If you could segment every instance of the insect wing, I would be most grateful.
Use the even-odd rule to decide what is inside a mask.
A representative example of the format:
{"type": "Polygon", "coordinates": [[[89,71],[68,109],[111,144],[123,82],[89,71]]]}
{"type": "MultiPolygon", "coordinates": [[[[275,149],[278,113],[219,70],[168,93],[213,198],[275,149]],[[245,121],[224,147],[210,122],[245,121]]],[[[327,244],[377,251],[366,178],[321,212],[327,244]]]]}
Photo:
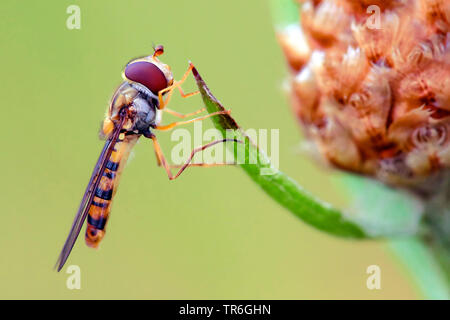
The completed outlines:
{"type": "Polygon", "coordinates": [[[72,249],[81,230],[83,224],[86,219],[88,212],[90,202],[91,203],[94,196],[94,192],[97,188],[106,166],[108,160],[113,150],[123,125],[125,118],[121,118],[120,125],[116,126],[112,134],[107,140],[103,149],[95,166],[91,177],[86,189],[68,236],[61,252],[55,266],[58,272],[61,270],[67,260],[72,249]]]}

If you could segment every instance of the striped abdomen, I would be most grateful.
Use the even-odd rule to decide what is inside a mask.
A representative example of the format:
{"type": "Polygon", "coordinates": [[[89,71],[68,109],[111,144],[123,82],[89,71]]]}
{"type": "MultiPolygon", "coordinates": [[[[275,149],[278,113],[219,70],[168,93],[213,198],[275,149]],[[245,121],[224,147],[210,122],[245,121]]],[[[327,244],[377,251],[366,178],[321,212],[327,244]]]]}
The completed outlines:
{"type": "Polygon", "coordinates": [[[97,248],[105,233],[105,228],[111,208],[112,199],[116,192],[120,176],[132,148],[138,140],[139,135],[130,135],[120,134],[120,135],[108,160],[104,171],[97,188],[94,192],[94,196],[92,201],[89,206],[87,221],[87,227],[85,237],[86,244],[91,247],[97,248]]]}

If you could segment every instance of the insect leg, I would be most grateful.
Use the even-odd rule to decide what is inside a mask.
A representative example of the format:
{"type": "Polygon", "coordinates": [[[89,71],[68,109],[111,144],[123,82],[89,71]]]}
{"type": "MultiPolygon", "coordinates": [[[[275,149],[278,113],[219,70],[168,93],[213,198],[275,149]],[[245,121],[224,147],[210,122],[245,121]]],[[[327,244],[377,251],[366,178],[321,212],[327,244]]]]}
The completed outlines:
{"type": "Polygon", "coordinates": [[[174,176],[171,171],[171,167],[167,162],[160,146],[155,135],[152,134],[150,137],[154,143],[154,147],[158,162],[160,164],[164,167],[167,173],[170,180],[174,180],[174,179],[178,178],[185,169],[190,166],[202,166],[206,167],[220,165],[233,165],[236,163],[231,163],[209,164],[205,163],[195,164],[190,163],[197,152],[200,152],[219,143],[223,143],[225,142],[232,141],[237,143],[241,143],[243,142],[236,139],[225,139],[217,140],[196,148],[192,151],[190,156],[183,166],[182,165],[176,175],[174,176]]]}
{"type": "MultiPolygon", "coordinates": [[[[237,165],[237,163],[235,162],[226,162],[224,163],[189,163],[187,167],[209,167],[224,166],[233,165],[237,165]]],[[[186,165],[170,165],[170,168],[181,168],[186,165]]],[[[232,139],[231,141],[233,141],[232,139]]]]}
{"type": "Polygon", "coordinates": [[[206,108],[204,107],[194,112],[186,114],[183,114],[176,111],[172,110],[168,108],[163,109],[163,111],[164,111],[175,116],[180,118],[184,118],[198,114],[206,110],[206,108]]]}
{"type": "MultiPolygon", "coordinates": [[[[224,163],[189,163],[188,167],[209,167],[222,166],[233,165],[237,165],[237,163],[235,162],[226,162],[224,163]]],[[[155,151],[156,156],[157,166],[160,167],[162,166],[161,161],[157,153],[155,151]]],[[[178,165],[170,164],[169,167],[170,169],[178,168],[178,169],[184,166],[184,164],[182,165],[178,165]]]]}
{"type": "Polygon", "coordinates": [[[195,66],[191,63],[190,62],[188,69],[180,80],[175,82],[174,84],[158,92],[159,106],[160,109],[164,109],[165,107],[169,102],[175,88],[179,88],[178,89],[182,97],[185,98],[195,95],[199,93],[199,91],[197,91],[185,94],[181,87],[181,84],[183,84],[194,67],[195,66]],[[164,102],[163,95],[163,94],[167,92],[168,94],[166,99],[164,102]]]}
{"type": "Polygon", "coordinates": [[[177,126],[181,125],[186,124],[192,123],[197,121],[201,121],[208,118],[216,115],[225,114],[230,114],[230,110],[226,110],[228,111],[219,111],[200,117],[192,119],[185,121],[180,121],[171,123],[167,125],[161,125],[155,126],[155,130],[156,129],[164,131],[170,130],[177,126]]]}

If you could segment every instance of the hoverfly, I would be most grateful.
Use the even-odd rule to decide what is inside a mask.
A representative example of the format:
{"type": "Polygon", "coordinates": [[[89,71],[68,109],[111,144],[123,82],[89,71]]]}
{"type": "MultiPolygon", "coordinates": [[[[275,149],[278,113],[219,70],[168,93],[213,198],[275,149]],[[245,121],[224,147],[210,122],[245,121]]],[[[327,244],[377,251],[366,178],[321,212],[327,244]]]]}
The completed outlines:
{"type": "Polygon", "coordinates": [[[194,154],[218,143],[229,141],[240,142],[233,139],[225,139],[214,141],[193,150],[188,160],[181,167],[169,165],[152,130],[169,130],[179,125],[199,121],[218,114],[229,113],[229,111],[220,111],[185,121],[174,122],[166,125],[161,125],[162,112],[167,112],[177,117],[182,118],[195,115],[205,110],[205,107],[190,114],[182,114],[166,108],[174,89],[178,89],[182,97],[186,98],[194,95],[199,91],[185,94],[180,86],[187,78],[193,67],[192,63],[180,81],[174,81],[170,67],[162,62],[158,58],[164,51],[163,46],[156,46],[152,55],[132,60],[125,66],[122,76],[124,80],[113,95],[101,130],[106,139],[105,143],[88,184],[66,241],[55,266],[59,272],[66,262],[87,217],[87,226],[85,236],[86,245],[97,248],[105,233],[105,227],[110,213],[112,200],[117,190],[119,179],[131,150],[141,136],[152,139],[158,164],[164,167],[170,180],[177,178],[188,166],[211,166],[211,164],[191,164],[194,154]],[[178,167],[179,171],[173,176],[171,168],[178,167]]]}

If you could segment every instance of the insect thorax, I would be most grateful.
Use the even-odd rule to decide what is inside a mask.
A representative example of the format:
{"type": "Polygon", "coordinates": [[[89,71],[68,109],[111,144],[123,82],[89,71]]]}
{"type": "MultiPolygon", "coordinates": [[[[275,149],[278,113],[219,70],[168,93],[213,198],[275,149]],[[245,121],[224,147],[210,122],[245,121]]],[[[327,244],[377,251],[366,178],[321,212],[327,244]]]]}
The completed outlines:
{"type": "Polygon", "coordinates": [[[126,122],[123,129],[137,133],[146,133],[153,127],[159,123],[160,119],[159,102],[158,97],[145,87],[137,83],[131,83],[125,80],[119,87],[114,94],[109,111],[109,116],[111,120],[119,119],[118,118],[119,111],[124,107],[128,107],[133,112],[129,112],[129,121],[126,122]]]}

